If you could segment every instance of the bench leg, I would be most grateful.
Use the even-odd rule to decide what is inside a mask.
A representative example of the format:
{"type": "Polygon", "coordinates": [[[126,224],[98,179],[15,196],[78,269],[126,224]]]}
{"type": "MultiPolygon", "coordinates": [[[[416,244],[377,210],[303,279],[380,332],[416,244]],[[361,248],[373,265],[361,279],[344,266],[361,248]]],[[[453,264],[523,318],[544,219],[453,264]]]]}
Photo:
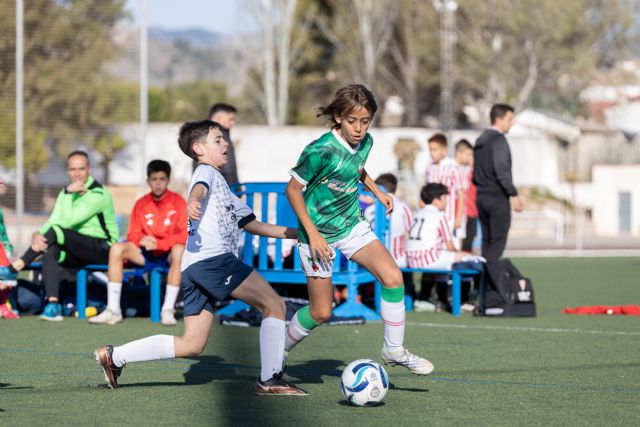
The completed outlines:
{"type": "Polygon", "coordinates": [[[380,320],[381,318],[377,312],[357,301],[358,285],[354,284],[347,284],[347,300],[342,304],[334,309],[333,312],[335,315],[348,317],[353,316],[361,316],[368,320],[380,320]]]}
{"type": "Polygon", "coordinates": [[[77,274],[76,281],[77,279],[77,293],[76,308],[78,316],[77,318],[82,320],[86,319],[86,313],[87,291],[87,270],[84,269],[80,269],[77,274]]]}
{"type": "Polygon", "coordinates": [[[153,269],[150,274],[150,319],[152,323],[156,323],[160,322],[160,316],[161,284],[161,272],[157,269],[153,269]]]}
{"type": "Polygon", "coordinates": [[[454,271],[452,274],[452,315],[456,317],[460,317],[461,305],[461,275],[454,271]]]}

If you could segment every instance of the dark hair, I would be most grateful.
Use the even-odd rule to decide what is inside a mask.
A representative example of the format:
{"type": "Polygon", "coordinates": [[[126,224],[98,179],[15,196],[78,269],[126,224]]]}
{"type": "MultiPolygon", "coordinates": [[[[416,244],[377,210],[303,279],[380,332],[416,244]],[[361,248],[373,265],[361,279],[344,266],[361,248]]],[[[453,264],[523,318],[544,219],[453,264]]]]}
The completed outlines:
{"type": "Polygon", "coordinates": [[[237,110],[233,105],[224,103],[214,103],[209,110],[209,114],[208,118],[211,119],[213,115],[219,112],[231,113],[235,113],[238,111],[237,110]]]}
{"type": "Polygon", "coordinates": [[[396,176],[390,173],[386,173],[381,175],[375,180],[375,184],[384,186],[388,193],[394,194],[396,190],[398,181],[396,176]]]}
{"type": "Polygon", "coordinates": [[[509,112],[514,113],[514,108],[507,104],[495,104],[491,107],[490,114],[490,119],[492,126],[498,118],[502,118],[509,112]]]}
{"type": "Polygon", "coordinates": [[[178,143],[180,148],[186,155],[195,160],[197,160],[197,156],[193,150],[193,144],[206,138],[211,128],[218,128],[222,133],[223,129],[219,123],[209,120],[201,120],[199,121],[193,121],[184,123],[179,129],[178,143]]]}
{"type": "Polygon", "coordinates": [[[465,149],[473,150],[473,147],[469,141],[465,139],[461,139],[456,143],[455,148],[456,151],[461,151],[465,149]]]}
{"type": "Polygon", "coordinates": [[[341,126],[335,121],[335,116],[344,117],[356,110],[359,107],[365,108],[373,117],[377,110],[377,105],[373,95],[364,85],[358,84],[352,84],[341,88],[337,91],[331,103],[326,106],[317,108],[318,113],[316,117],[327,116],[332,128],[338,128],[341,126]]]}
{"type": "Polygon", "coordinates": [[[448,145],[447,138],[445,134],[441,133],[435,133],[428,139],[428,143],[434,142],[446,148],[448,145]]]}
{"type": "Polygon", "coordinates": [[[171,172],[171,166],[167,161],[161,160],[156,159],[149,162],[147,166],[147,178],[149,178],[152,173],[161,172],[165,172],[167,178],[170,178],[171,172]]]}
{"type": "Polygon", "coordinates": [[[445,195],[450,194],[446,186],[442,184],[438,183],[430,183],[422,187],[420,195],[421,200],[427,205],[431,204],[433,200],[445,195]]]}
{"type": "Polygon", "coordinates": [[[72,157],[77,156],[81,156],[85,157],[87,161],[87,165],[91,164],[90,163],[89,157],[87,153],[83,150],[74,150],[68,154],[66,159],[68,164],[69,159],[72,157]]]}

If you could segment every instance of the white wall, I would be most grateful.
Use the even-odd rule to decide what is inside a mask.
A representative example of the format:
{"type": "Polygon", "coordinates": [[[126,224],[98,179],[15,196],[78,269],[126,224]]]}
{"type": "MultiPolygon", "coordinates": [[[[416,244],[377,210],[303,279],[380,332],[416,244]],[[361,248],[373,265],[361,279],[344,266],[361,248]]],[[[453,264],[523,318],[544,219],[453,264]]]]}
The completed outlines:
{"type": "Polygon", "coordinates": [[[640,186],[640,165],[595,165],[592,173],[593,181],[593,222],[597,235],[614,236],[619,235],[619,192],[631,192],[631,235],[640,236],[640,186]]]}
{"type": "MultiPolygon", "coordinates": [[[[289,126],[274,128],[263,126],[237,126],[231,131],[235,146],[240,181],[285,181],[289,179],[288,170],[293,167],[304,147],[329,129],[322,127],[297,127],[289,126]]],[[[514,182],[518,186],[540,186],[553,190],[558,184],[557,142],[535,130],[520,129],[515,125],[508,138],[512,153],[514,182]]],[[[416,180],[422,180],[426,166],[430,160],[426,140],[435,130],[420,128],[374,128],[370,131],[374,139],[374,145],[366,166],[369,173],[374,177],[381,173],[396,171],[398,166],[393,149],[399,138],[414,138],[423,149],[418,154],[413,168],[416,180]]],[[[168,123],[149,124],[146,142],[146,161],[156,158],[167,160],[172,164],[173,172],[172,180],[175,188],[180,189],[187,185],[191,174],[191,160],[184,155],[177,146],[177,134],[180,124],[168,123]]],[[[142,164],[137,126],[126,126],[122,128],[122,136],[129,141],[128,147],[117,155],[110,167],[112,185],[138,185],[144,172],[142,164]]],[[[463,137],[474,143],[480,131],[453,131],[450,138],[454,143],[463,137]]]]}

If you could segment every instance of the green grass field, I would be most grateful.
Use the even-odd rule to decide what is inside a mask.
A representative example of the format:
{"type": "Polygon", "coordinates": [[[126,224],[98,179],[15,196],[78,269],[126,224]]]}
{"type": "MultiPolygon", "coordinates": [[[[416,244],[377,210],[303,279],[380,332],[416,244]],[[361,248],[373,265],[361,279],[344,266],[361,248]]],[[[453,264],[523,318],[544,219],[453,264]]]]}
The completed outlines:
{"type": "Polygon", "coordinates": [[[402,368],[387,368],[392,385],[383,406],[357,409],[346,405],[339,391],[341,368],[356,358],[379,358],[383,324],[375,322],[360,326],[323,326],[292,352],[287,373],[291,380],[311,392],[309,397],[258,397],[251,394],[259,369],[258,328],[214,327],[205,353],[196,359],[131,364],[124,370],[119,390],[109,391],[91,353],[95,347],[108,343],[118,344],[147,335],[181,333],[182,323],[175,329],[152,325],[147,319],[130,319],[115,327],[92,326],[69,318],[59,324],[48,324],[30,316],[18,321],[0,321],[0,425],[224,425],[497,425],[640,425],[640,318],[627,316],[574,316],[561,314],[563,306],[640,303],[640,261],[636,259],[516,259],[515,264],[534,281],[538,306],[538,318],[523,319],[474,318],[468,314],[456,319],[445,313],[409,313],[405,345],[411,350],[432,360],[437,370],[428,377],[414,376],[402,368]]]}

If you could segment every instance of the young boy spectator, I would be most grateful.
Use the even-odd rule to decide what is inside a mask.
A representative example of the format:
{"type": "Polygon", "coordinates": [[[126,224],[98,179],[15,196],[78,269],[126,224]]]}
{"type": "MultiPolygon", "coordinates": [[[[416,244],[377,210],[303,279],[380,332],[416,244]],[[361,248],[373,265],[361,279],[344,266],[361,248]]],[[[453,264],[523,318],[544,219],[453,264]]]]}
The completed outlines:
{"type": "MultiPolygon", "coordinates": [[[[378,186],[382,186],[387,190],[387,194],[392,197],[394,209],[388,216],[390,225],[389,246],[389,251],[399,268],[407,268],[406,247],[407,235],[410,231],[413,220],[413,215],[406,203],[396,197],[395,194],[397,187],[397,178],[392,173],[386,173],[381,175],[374,181],[378,186]]],[[[405,293],[415,299],[413,281],[413,273],[403,273],[403,280],[405,288],[405,293]]],[[[375,213],[375,204],[372,204],[364,210],[365,217],[369,223],[373,224],[375,213]]]]}
{"type": "Polygon", "coordinates": [[[454,159],[456,163],[461,182],[461,188],[464,195],[463,201],[465,202],[457,204],[456,208],[456,216],[461,216],[460,226],[454,232],[455,237],[460,240],[460,248],[467,235],[467,221],[468,217],[467,213],[468,207],[467,200],[467,194],[472,181],[473,146],[465,139],[461,139],[456,143],[455,148],[454,159]],[[460,212],[457,211],[460,208],[460,212]]]}
{"type": "MultiPolygon", "coordinates": [[[[11,289],[17,284],[16,280],[0,280],[0,318],[7,319],[18,319],[19,315],[15,313],[7,302],[11,289]]],[[[10,259],[13,248],[7,234],[2,210],[0,208],[0,266],[7,267],[10,263],[10,259]]],[[[0,180],[0,187],[4,186],[0,180]]]]}
{"type": "Polygon", "coordinates": [[[180,264],[187,237],[186,202],[181,196],[169,190],[171,167],[169,163],[163,160],[152,160],[147,167],[147,182],[151,191],[135,203],[130,219],[127,241],[113,244],[109,252],[107,307],[102,313],[87,320],[92,324],[106,324],[113,325],[122,321],[120,301],[122,292],[123,264],[128,261],[138,266],[148,266],[169,264],[165,297],[161,312],[161,323],[168,326],[177,324],[174,314],[174,307],[180,288],[180,264]]]}
{"type": "MultiPolygon", "coordinates": [[[[424,186],[421,191],[420,209],[414,216],[414,220],[407,244],[407,260],[410,268],[425,268],[450,269],[453,264],[472,254],[457,251],[453,243],[453,237],[444,212],[447,205],[448,190],[443,184],[432,183],[424,186]]],[[[447,287],[446,282],[437,288],[440,303],[445,309],[448,305],[447,287]]]]}

